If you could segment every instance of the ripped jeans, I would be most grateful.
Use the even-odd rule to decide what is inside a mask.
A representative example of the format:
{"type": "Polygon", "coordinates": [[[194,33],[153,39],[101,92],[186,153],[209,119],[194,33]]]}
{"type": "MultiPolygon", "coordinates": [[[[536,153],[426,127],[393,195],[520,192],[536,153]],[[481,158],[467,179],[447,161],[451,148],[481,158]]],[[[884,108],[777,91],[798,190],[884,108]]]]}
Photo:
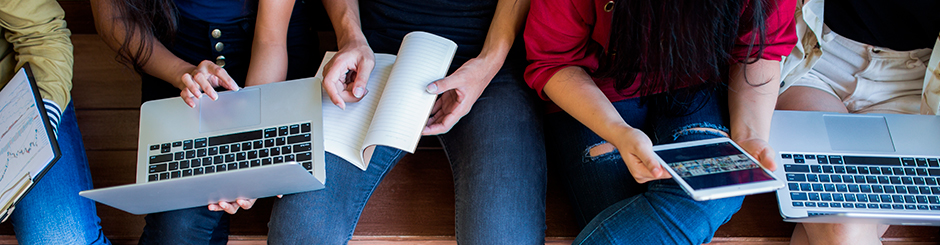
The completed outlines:
{"type": "MultiPolygon", "coordinates": [[[[693,200],[673,179],[656,180],[643,184],[636,183],[617,150],[591,154],[591,148],[606,143],[603,139],[565,112],[547,114],[545,123],[546,143],[550,170],[563,176],[578,224],[583,228],[573,244],[697,244],[708,243],[720,225],[726,223],[741,206],[744,197],[735,197],[701,202],[693,200]]],[[[674,96],[656,95],[613,102],[614,106],[628,124],[645,132],[655,144],[661,144],[718,137],[723,137],[728,131],[728,112],[725,92],[720,89],[686,89],[674,96]]]]}

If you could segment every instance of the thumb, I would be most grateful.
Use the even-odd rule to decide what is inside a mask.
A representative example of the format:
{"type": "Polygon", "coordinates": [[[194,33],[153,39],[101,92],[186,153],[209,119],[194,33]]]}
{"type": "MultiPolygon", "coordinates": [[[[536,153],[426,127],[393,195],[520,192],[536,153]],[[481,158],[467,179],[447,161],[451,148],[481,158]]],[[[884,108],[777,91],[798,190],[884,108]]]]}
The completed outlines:
{"type": "Polygon", "coordinates": [[[433,82],[426,87],[426,92],[430,94],[440,94],[446,91],[457,88],[456,82],[454,82],[448,77],[444,78],[440,79],[433,82]]]}

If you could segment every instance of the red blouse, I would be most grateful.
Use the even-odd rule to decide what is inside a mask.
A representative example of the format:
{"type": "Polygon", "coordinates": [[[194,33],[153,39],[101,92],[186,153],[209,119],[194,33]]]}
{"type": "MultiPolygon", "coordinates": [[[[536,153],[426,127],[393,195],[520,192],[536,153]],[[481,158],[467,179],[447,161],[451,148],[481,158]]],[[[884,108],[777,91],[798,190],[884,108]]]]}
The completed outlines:
{"type": "MultiPolygon", "coordinates": [[[[524,37],[526,45],[527,59],[531,62],[525,70],[525,79],[529,86],[537,91],[542,99],[549,100],[543,91],[545,84],[560,69],[570,66],[580,66],[590,73],[598,69],[600,55],[606,50],[610,32],[612,13],[604,11],[604,6],[610,0],[534,0],[531,5],[525,28],[524,37]]],[[[760,58],[779,61],[790,53],[797,41],[795,30],[794,17],[796,0],[769,0],[767,12],[765,50],[760,58]]],[[[638,87],[636,82],[631,88],[617,92],[612,79],[593,79],[611,102],[632,98],[624,95],[631,95],[638,87]]],[[[749,31],[740,33],[731,54],[738,60],[742,60],[746,57],[750,39],[756,34],[749,31]]]]}

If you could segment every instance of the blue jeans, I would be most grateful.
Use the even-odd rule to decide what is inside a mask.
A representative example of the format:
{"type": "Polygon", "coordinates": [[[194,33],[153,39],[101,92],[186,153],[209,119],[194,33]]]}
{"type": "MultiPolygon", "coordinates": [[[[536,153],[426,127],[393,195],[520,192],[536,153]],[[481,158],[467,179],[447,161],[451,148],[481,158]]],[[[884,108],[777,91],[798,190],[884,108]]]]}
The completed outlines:
{"type": "MultiPolygon", "coordinates": [[[[464,117],[447,133],[439,136],[450,161],[454,175],[456,202],[456,231],[458,242],[465,244],[544,244],[546,171],[545,156],[538,98],[522,81],[522,70],[524,63],[508,63],[488,86],[469,114],[464,117]]],[[[326,154],[326,189],[288,195],[275,200],[269,224],[268,240],[272,244],[345,244],[352,236],[360,215],[372,193],[384,177],[404,155],[403,151],[385,147],[377,147],[365,172],[332,154],[326,154]]],[[[206,207],[193,208],[148,215],[141,244],[225,244],[228,233],[228,214],[208,211],[206,207]]]]}
{"type": "MultiPolygon", "coordinates": [[[[456,199],[456,235],[459,244],[544,244],[546,169],[539,101],[523,82],[521,74],[524,63],[506,64],[488,86],[469,114],[465,116],[447,133],[439,136],[452,167],[456,199]]],[[[268,237],[271,244],[344,244],[352,237],[358,218],[374,189],[403,153],[397,150],[379,148],[365,172],[329,154],[327,158],[327,189],[287,196],[275,202],[268,237]]]]}
{"type": "MultiPolygon", "coordinates": [[[[606,142],[596,134],[566,113],[550,113],[546,118],[546,142],[551,166],[563,175],[579,224],[583,229],[573,244],[697,244],[708,243],[719,226],[727,222],[740,207],[744,197],[735,197],[701,202],[693,200],[673,179],[656,180],[645,184],[638,184],[629,172],[618,151],[593,156],[588,153],[591,148],[606,142]]],[[[723,136],[716,132],[696,129],[701,128],[716,129],[727,132],[728,119],[725,93],[717,89],[690,89],[680,90],[671,96],[662,94],[613,102],[614,106],[627,123],[644,131],[655,144],[660,144],[718,137],[723,136]]]]}
{"type": "Polygon", "coordinates": [[[20,200],[10,218],[19,244],[111,244],[101,231],[100,220],[96,213],[95,203],[90,199],[79,196],[78,192],[92,188],[92,182],[89,167],[77,122],[73,104],[69,103],[62,114],[60,123],[57,130],[57,139],[62,156],[41,178],[32,189],[20,200]]]}

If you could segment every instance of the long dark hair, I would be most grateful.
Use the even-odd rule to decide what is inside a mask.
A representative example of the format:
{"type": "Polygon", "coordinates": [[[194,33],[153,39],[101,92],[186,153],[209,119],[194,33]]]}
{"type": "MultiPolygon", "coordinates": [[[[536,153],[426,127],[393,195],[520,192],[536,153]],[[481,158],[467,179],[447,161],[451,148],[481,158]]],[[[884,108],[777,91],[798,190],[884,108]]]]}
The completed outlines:
{"type": "Polygon", "coordinates": [[[173,39],[177,30],[178,12],[172,0],[113,0],[112,9],[115,16],[114,21],[122,22],[125,35],[117,52],[119,61],[133,67],[136,72],[143,74],[143,68],[149,60],[152,53],[152,41],[166,42],[173,39]],[[131,45],[135,36],[139,37],[140,42],[136,49],[131,45]]]}
{"type": "Polygon", "coordinates": [[[615,79],[615,87],[620,91],[634,86],[638,76],[642,76],[642,81],[635,93],[646,95],[659,91],[671,91],[679,86],[710,85],[721,84],[726,78],[730,64],[734,62],[752,63],[757,61],[764,49],[766,15],[764,9],[764,0],[618,0],[614,6],[608,50],[602,55],[599,69],[592,74],[597,77],[615,79]],[[738,35],[747,32],[756,33],[748,45],[748,58],[738,61],[733,59],[731,53],[738,35]]]}

